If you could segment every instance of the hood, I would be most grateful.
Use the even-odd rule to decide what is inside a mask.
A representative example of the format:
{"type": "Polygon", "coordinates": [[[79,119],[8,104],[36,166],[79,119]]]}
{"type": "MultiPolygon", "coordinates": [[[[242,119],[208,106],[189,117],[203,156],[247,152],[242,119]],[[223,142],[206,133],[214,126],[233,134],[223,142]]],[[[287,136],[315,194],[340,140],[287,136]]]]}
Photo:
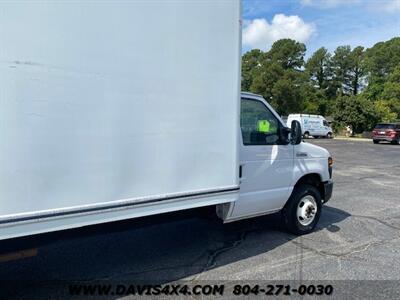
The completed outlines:
{"type": "Polygon", "coordinates": [[[308,154],[308,158],[326,158],[330,157],[330,153],[326,149],[316,145],[310,144],[312,143],[301,142],[297,147],[296,151],[299,152],[303,152],[308,154]]]}

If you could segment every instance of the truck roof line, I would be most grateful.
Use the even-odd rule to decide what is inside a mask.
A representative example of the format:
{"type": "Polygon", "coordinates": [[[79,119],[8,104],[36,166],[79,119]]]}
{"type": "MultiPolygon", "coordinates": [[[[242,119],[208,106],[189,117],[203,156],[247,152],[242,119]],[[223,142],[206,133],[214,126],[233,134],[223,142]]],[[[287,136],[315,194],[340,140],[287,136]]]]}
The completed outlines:
{"type": "Polygon", "coordinates": [[[244,95],[250,96],[263,97],[262,95],[249,92],[243,91],[242,90],[241,94],[244,95]]]}

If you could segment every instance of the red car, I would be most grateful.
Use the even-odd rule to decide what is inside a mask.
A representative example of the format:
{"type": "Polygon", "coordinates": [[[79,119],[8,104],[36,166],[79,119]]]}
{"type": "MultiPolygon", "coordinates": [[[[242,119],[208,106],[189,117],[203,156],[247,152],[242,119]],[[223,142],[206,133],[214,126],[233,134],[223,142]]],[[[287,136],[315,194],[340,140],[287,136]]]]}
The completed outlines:
{"type": "Polygon", "coordinates": [[[385,141],[390,142],[393,144],[399,144],[400,142],[400,124],[398,123],[381,123],[376,125],[372,133],[373,133],[373,141],[375,145],[381,141],[385,141]]]}

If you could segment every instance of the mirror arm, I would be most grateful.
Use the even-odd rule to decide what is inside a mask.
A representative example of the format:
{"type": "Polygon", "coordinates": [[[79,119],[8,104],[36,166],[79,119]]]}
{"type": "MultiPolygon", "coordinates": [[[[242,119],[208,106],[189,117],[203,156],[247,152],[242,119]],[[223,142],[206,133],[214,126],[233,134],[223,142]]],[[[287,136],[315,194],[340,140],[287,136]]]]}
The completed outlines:
{"type": "Polygon", "coordinates": [[[287,145],[290,144],[289,134],[291,133],[291,129],[287,127],[281,127],[280,130],[280,139],[283,145],[287,145]]]}

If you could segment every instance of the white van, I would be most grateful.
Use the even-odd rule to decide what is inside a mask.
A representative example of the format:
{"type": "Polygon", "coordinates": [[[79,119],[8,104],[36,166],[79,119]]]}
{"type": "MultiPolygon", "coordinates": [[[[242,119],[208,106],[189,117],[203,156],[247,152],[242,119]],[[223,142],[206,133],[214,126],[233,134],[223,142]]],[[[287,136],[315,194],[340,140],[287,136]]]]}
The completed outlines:
{"type": "Polygon", "coordinates": [[[220,1],[109,2],[105,4],[81,2],[9,2],[0,6],[7,18],[2,21],[2,30],[8,34],[0,36],[3,49],[0,53],[0,165],[0,240],[5,239],[193,208],[211,206],[225,223],[282,210],[288,229],[299,234],[310,232],[318,222],[322,204],[330,199],[332,192],[332,160],[327,150],[301,141],[300,123],[294,121],[292,128],[287,128],[275,111],[261,96],[240,92],[240,18],[240,1],[220,1]],[[21,34],[14,21],[22,21],[27,24],[21,34]]]}
{"type": "Polygon", "coordinates": [[[333,138],[333,131],[329,124],[324,117],[320,115],[300,114],[290,114],[287,119],[288,127],[293,120],[299,121],[301,125],[302,131],[304,138],[309,138],[310,136],[315,137],[320,137],[333,138]]]}

